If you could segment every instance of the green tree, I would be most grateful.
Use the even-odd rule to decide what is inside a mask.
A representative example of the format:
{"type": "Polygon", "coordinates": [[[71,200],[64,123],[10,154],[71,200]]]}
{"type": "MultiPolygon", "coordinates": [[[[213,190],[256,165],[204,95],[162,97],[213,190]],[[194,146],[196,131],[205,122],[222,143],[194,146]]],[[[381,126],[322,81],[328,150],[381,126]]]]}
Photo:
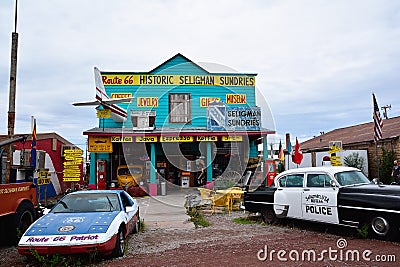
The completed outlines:
{"type": "Polygon", "coordinates": [[[379,159],[379,167],[380,181],[385,184],[389,184],[394,181],[391,175],[392,170],[393,166],[393,162],[396,158],[396,156],[395,151],[391,150],[388,150],[383,147],[382,148],[382,155],[379,159]]]}
{"type": "Polygon", "coordinates": [[[364,174],[364,167],[365,159],[358,154],[360,153],[354,152],[351,155],[344,157],[344,164],[349,167],[354,167],[360,169],[364,174]]]}

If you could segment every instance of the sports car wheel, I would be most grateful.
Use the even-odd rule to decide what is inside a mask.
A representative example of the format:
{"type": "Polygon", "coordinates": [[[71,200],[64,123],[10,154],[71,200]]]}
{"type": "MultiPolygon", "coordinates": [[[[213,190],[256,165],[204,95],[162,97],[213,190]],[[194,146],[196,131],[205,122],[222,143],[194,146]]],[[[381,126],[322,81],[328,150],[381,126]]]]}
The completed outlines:
{"type": "Polygon", "coordinates": [[[119,229],[116,240],[116,243],[114,248],[113,255],[115,257],[122,257],[124,254],[125,245],[125,241],[124,234],[122,226],[119,229]]]}
{"type": "Polygon", "coordinates": [[[276,222],[278,219],[272,207],[267,207],[261,212],[261,216],[263,221],[268,224],[272,224],[276,222]]]}
{"type": "Polygon", "coordinates": [[[138,233],[140,230],[140,224],[141,226],[140,217],[138,213],[137,217],[134,229],[133,228],[133,233],[138,233]]]}

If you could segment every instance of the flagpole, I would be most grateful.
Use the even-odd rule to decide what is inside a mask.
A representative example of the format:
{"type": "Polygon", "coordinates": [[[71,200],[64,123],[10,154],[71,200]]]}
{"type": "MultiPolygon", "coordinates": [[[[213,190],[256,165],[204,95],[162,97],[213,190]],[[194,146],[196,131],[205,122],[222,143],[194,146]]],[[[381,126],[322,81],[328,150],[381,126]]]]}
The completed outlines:
{"type": "Polygon", "coordinates": [[[377,171],[378,177],[377,177],[379,181],[380,177],[379,163],[378,156],[378,142],[375,142],[376,150],[376,161],[377,171]]]}

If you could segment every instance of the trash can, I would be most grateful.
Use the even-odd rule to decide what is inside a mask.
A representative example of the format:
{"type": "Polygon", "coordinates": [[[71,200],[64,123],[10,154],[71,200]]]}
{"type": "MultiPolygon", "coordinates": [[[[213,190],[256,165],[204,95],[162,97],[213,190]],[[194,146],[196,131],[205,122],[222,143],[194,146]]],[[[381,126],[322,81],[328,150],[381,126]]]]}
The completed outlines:
{"type": "Polygon", "coordinates": [[[164,196],[166,195],[166,182],[162,182],[160,183],[161,191],[161,195],[164,196]]]}

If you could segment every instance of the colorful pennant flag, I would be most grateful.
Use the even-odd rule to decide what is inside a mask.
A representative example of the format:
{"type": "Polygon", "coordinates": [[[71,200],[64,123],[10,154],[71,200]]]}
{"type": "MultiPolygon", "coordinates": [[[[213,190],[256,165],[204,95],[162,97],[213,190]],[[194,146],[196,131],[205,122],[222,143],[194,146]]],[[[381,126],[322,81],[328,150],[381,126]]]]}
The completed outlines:
{"type": "Polygon", "coordinates": [[[280,161],[284,161],[285,157],[284,159],[284,153],[283,148],[281,143],[281,139],[280,141],[279,146],[279,153],[278,157],[280,161]]]}
{"type": "Polygon", "coordinates": [[[296,143],[293,158],[292,156],[292,161],[296,164],[301,164],[302,158],[303,160],[303,156],[298,140],[296,136],[296,143]]]}
{"type": "Polygon", "coordinates": [[[37,157],[36,148],[37,150],[36,144],[37,140],[36,133],[36,119],[34,119],[34,123],[32,133],[31,151],[30,166],[34,168],[32,169],[36,169],[36,161],[37,157]]]}

